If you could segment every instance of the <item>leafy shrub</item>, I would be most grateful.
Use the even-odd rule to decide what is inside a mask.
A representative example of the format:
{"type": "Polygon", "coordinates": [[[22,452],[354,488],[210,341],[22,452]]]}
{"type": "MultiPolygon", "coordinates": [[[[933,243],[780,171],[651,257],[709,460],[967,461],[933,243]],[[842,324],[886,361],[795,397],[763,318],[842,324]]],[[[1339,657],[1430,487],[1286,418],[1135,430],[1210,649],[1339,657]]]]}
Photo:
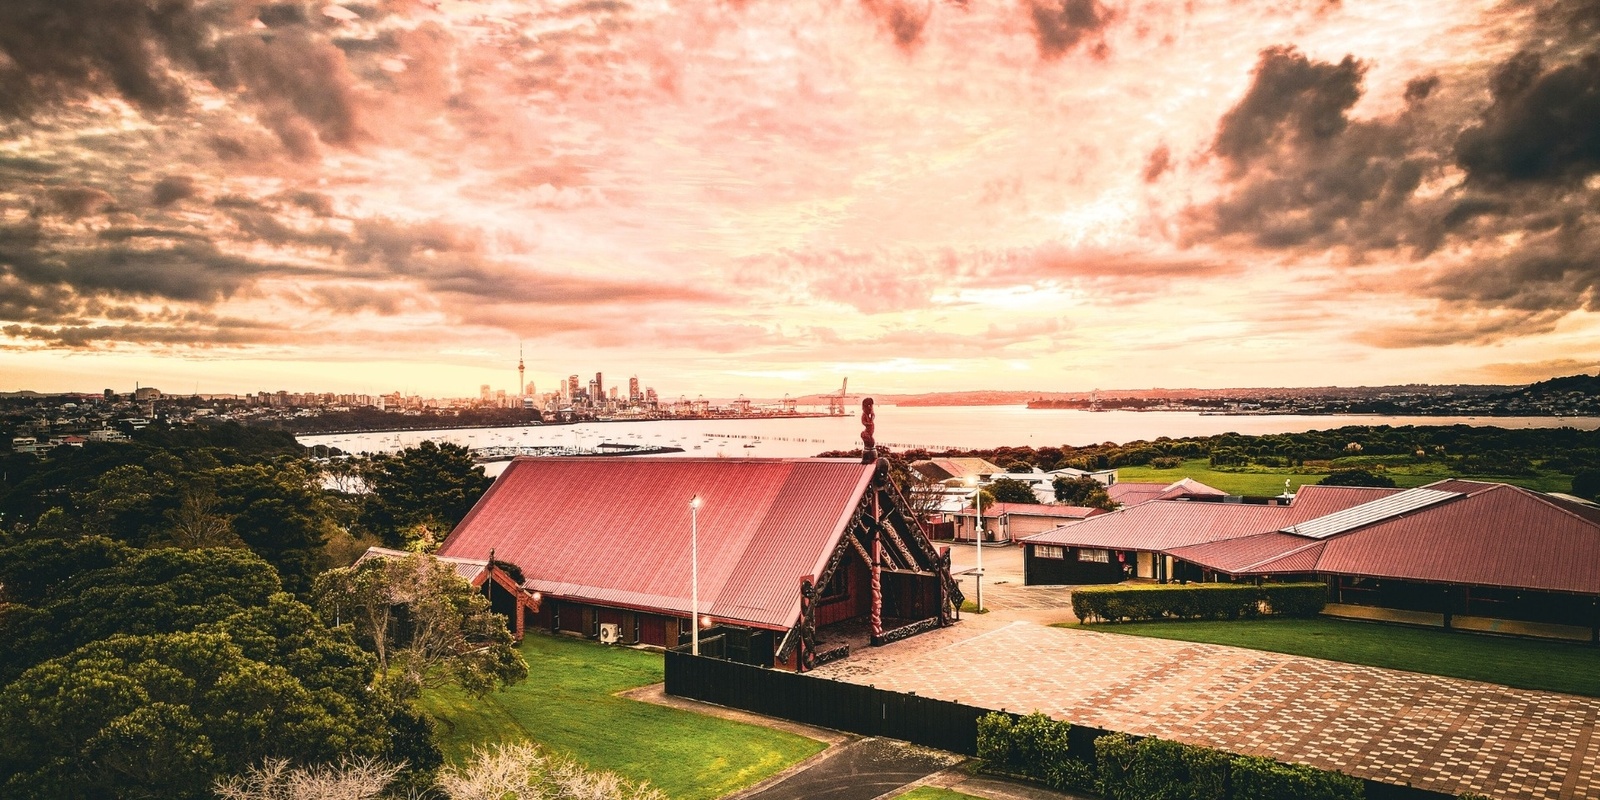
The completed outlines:
{"type": "Polygon", "coordinates": [[[1273,800],[1290,797],[1306,800],[1360,800],[1364,795],[1364,786],[1359,780],[1342,774],[1296,764],[1286,764],[1259,757],[1234,757],[1231,762],[1232,776],[1232,790],[1230,795],[1233,800],[1273,800]]]}
{"type": "Polygon", "coordinates": [[[1181,467],[1184,462],[1184,458],[1173,456],[1164,456],[1151,459],[1149,466],[1155,469],[1175,469],[1181,467]]]}
{"type": "Polygon", "coordinates": [[[1000,712],[991,712],[978,719],[978,755],[986,762],[985,770],[1030,778],[1057,789],[1092,789],[1094,785],[1093,771],[1086,763],[1071,756],[1068,736],[1072,726],[1068,723],[1054,720],[1039,712],[1016,718],[1000,712]]]}
{"type": "Polygon", "coordinates": [[[1220,751],[1151,737],[1141,740],[1135,747],[1132,768],[1127,772],[1126,795],[1147,800],[1223,800],[1226,796],[1228,755],[1220,751]]]}
{"type": "Polygon", "coordinates": [[[1113,622],[1170,619],[1236,619],[1268,614],[1291,616],[1313,616],[1321,612],[1326,602],[1326,587],[1320,583],[1297,583],[1293,584],[1202,584],[1129,587],[1114,586],[1088,587],[1075,590],[1072,595],[1074,611],[1080,620],[1113,622]]]}
{"type": "Polygon", "coordinates": [[[1097,768],[1097,791],[1107,800],[1143,800],[1129,785],[1137,755],[1137,741],[1132,737],[1122,733],[1115,733],[1097,738],[1094,742],[1097,768]]]}

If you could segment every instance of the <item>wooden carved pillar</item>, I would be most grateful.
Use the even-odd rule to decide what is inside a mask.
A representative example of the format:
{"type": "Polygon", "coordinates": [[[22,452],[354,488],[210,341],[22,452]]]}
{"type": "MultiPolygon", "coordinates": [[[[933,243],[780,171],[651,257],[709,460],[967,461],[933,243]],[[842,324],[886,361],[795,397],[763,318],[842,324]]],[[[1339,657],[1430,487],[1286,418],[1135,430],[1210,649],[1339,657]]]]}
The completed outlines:
{"type": "Polygon", "coordinates": [[[875,442],[875,419],[874,402],[872,398],[865,398],[862,403],[862,410],[861,421],[863,425],[862,439],[863,443],[862,464],[868,464],[876,463],[877,457],[875,442]]]}
{"type": "Polygon", "coordinates": [[[872,542],[870,571],[871,589],[871,600],[870,619],[871,633],[875,641],[883,634],[882,608],[883,600],[881,574],[882,552],[881,534],[874,529],[872,542]]]}
{"type": "Polygon", "coordinates": [[[806,672],[815,666],[815,600],[818,593],[810,579],[802,581],[801,594],[801,607],[800,634],[797,640],[796,653],[796,672],[806,672]]]}

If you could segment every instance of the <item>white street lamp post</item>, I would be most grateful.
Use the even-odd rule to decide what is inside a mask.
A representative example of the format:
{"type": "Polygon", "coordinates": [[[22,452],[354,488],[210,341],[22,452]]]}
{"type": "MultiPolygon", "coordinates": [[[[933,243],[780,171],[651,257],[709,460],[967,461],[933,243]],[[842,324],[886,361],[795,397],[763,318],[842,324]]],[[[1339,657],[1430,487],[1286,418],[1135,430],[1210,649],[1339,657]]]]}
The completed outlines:
{"type": "Polygon", "coordinates": [[[699,629],[700,625],[698,603],[697,515],[701,502],[700,496],[694,495],[689,503],[691,510],[691,654],[699,656],[699,629]]]}
{"type": "Polygon", "coordinates": [[[982,593],[982,578],[983,574],[982,557],[982,548],[984,533],[981,500],[981,488],[977,476],[973,476],[969,482],[975,487],[976,533],[976,568],[975,572],[976,606],[978,614],[983,612],[982,593]]]}

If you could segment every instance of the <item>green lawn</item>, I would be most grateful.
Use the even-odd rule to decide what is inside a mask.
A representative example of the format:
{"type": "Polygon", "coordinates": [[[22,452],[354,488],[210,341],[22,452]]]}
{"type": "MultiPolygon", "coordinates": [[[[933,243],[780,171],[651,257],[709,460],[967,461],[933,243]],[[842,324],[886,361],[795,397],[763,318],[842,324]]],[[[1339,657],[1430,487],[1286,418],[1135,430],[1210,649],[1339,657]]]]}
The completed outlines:
{"type": "Polygon", "coordinates": [[[422,706],[438,721],[441,745],[450,759],[460,761],[474,746],[504,741],[531,740],[555,751],[565,752],[592,767],[612,771],[632,780],[646,780],[673,798],[709,800],[754,783],[820,751],[824,744],[796,735],[618,697],[614,693],[662,681],[663,661],[661,655],[567,638],[530,633],[520,648],[531,669],[527,681],[479,700],[452,688],[425,693],[422,706]]]}
{"type": "Polygon", "coordinates": [[[1068,622],[1057,626],[1113,633],[1228,645],[1358,664],[1483,681],[1509,686],[1600,697],[1600,647],[1584,644],[1508,638],[1424,629],[1385,624],[1319,618],[1227,621],[1186,621],[1080,625],[1068,622]]]}
{"type": "Polygon", "coordinates": [[[900,800],[981,800],[978,797],[946,789],[929,786],[923,786],[900,796],[900,800]]]}
{"type": "Polygon", "coordinates": [[[1549,472],[1534,476],[1460,475],[1437,463],[1384,463],[1382,458],[1343,458],[1298,468],[1276,468],[1255,466],[1232,469],[1212,469],[1207,459],[1190,459],[1173,469],[1158,469],[1146,466],[1118,467],[1118,479],[1122,481],[1168,483],[1187,477],[1231,494],[1258,496],[1275,496],[1283,492],[1285,478],[1297,489],[1301,485],[1318,483],[1332,469],[1359,467],[1383,472],[1402,488],[1416,487],[1451,477],[1462,477],[1477,480],[1509,483],[1540,491],[1569,491],[1571,483],[1570,476],[1549,472]]]}

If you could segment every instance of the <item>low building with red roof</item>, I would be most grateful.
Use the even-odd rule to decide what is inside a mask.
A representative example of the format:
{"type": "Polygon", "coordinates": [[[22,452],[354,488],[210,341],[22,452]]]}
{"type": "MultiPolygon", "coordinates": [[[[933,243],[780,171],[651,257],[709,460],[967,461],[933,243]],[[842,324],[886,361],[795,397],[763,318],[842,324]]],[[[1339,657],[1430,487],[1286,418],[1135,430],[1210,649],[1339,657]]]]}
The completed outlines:
{"type": "Polygon", "coordinates": [[[1120,506],[1131,506],[1154,500],[1199,499],[1222,498],[1226,496],[1226,492],[1186,477],[1167,484],[1152,482],[1114,482],[1107,487],[1107,493],[1111,500],[1120,506]]]}
{"type": "Polygon", "coordinates": [[[1447,628],[1456,617],[1522,620],[1588,628],[1600,642],[1600,508],[1506,484],[1450,479],[1408,490],[1307,485],[1286,505],[1153,501],[1067,526],[1025,540],[1028,583],[1080,583],[1120,581],[1115,570],[1093,567],[1106,562],[1136,565],[1123,574],[1173,580],[1323,580],[1329,584],[1330,602],[1437,614],[1447,628]]]}
{"type": "MultiPolygon", "coordinates": [[[[998,502],[986,504],[982,510],[984,523],[984,542],[989,543],[1009,543],[1056,528],[1068,522],[1080,520],[1106,512],[1099,508],[1054,504],[998,502]]],[[[969,505],[957,513],[945,515],[953,521],[952,534],[956,541],[975,542],[977,537],[977,511],[969,505]]]]}
{"type": "Polygon", "coordinates": [[[948,554],[935,549],[889,480],[885,464],[839,459],[516,458],[440,547],[440,556],[508,562],[522,571],[522,586],[541,600],[529,627],[629,643],[675,647],[687,641],[695,618],[731,659],[803,670],[840,651],[828,628],[845,622],[866,626],[880,643],[953,621],[962,597],[949,573],[948,554]],[[691,537],[698,541],[698,606],[691,610],[692,584],[691,537]]]}

